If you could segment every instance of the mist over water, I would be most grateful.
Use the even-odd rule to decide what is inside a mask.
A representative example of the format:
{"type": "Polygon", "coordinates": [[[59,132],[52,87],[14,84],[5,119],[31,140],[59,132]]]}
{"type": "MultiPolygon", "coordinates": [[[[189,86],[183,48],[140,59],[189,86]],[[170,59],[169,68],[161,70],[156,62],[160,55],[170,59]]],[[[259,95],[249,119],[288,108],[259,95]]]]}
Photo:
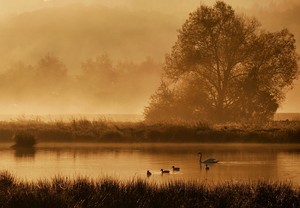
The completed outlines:
{"type": "Polygon", "coordinates": [[[37,115],[35,114],[29,115],[31,114],[21,115],[3,114],[1,115],[0,116],[0,120],[2,121],[11,122],[9,121],[24,122],[32,121],[41,122],[68,122],[80,120],[96,121],[117,122],[139,122],[143,120],[143,115],[139,114],[41,114],[37,115]]]}

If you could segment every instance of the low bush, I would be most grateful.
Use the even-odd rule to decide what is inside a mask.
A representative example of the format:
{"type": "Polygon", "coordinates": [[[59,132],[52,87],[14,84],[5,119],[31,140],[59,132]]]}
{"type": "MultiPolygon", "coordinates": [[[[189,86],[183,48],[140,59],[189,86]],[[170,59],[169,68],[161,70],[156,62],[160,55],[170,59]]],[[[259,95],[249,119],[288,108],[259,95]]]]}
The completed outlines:
{"type": "Polygon", "coordinates": [[[20,133],[16,133],[13,137],[13,141],[14,139],[15,143],[14,147],[33,147],[37,142],[35,137],[32,133],[26,132],[18,132],[20,133]]]}

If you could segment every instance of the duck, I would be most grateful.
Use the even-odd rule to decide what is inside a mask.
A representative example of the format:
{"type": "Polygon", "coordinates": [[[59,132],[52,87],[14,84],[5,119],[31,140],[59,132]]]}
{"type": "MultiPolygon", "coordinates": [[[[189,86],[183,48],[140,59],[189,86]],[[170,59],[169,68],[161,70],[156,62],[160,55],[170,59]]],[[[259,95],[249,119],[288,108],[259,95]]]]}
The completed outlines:
{"type": "Polygon", "coordinates": [[[147,177],[150,177],[152,174],[148,169],[147,172],[147,177]]]}
{"type": "Polygon", "coordinates": [[[204,161],[202,161],[202,153],[200,152],[198,152],[198,154],[200,157],[200,163],[210,164],[211,163],[218,163],[219,161],[214,158],[209,158],[204,161]]]}
{"type": "Polygon", "coordinates": [[[161,169],[161,173],[163,174],[164,173],[170,173],[170,171],[168,170],[161,169]]]}
{"type": "Polygon", "coordinates": [[[209,168],[207,164],[206,163],[206,168],[204,169],[209,170],[209,168]]]}
{"type": "Polygon", "coordinates": [[[178,167],[172,166],[173,171],[180,171],[180,168],[178,167]]]}

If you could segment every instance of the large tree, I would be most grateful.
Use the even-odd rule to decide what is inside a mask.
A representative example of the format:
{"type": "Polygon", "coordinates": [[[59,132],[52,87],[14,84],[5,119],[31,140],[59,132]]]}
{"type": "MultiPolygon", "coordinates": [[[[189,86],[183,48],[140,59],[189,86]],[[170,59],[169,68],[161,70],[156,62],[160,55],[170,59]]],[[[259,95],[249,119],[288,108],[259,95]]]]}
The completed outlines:
{"type": "Polygon", "coordinates": [[[292,85],[293,80],[298,76],[297,58],[294,36],[286,29],[276,32],[267,32],[261,29],[257,20],[253,18],[248,18],[243,15],[236,14],[232,7],[219,0],[213,7],[203,5],[191,14],[179,31],[178,38],[170,54],[166,56],[163,80],[163,86],[150,98],[150,104],[145,110],[146,120],[158,121],[156,114],[159,108],[170,108],[174,110],[163,110],[159,115],[160,120],[177,119],[183,119],[187,116],[192,119],[218,121],[265,120],[271,118],[284,98],[284,94],[292,85]],[[166,94],[161,92],[163,88],[168,88],[169,96],[161,96],[166,94]],[[172,104],[167,105],[168,99],[172,97],[172,104]],[[188,111],[183,118],[182,111],[188,111]]]}

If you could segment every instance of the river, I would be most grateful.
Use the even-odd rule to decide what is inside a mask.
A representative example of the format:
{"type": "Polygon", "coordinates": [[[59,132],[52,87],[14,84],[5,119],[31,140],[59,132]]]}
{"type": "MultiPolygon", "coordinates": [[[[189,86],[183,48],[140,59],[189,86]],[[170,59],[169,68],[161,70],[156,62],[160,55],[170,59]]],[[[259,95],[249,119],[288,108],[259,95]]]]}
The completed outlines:
{"type": "Polygon", "coordinates": [[[115,178],[121,180],[129,180],[137,178],[143,178],[155,183],[158,183],[170,180],[201,181],[211,183],[216,183],[230,181],[244,181],[269,180],[276,181],[291,182],[296,185],[300,185],[300,145],[296,144],[289,145],[287,144],[163,144],[159,143],[151,144],[88,144],[45,143],[39,144],[33,149],[21,150],[15,150],[9,147],[12,144],[1,144],[0,149],[0,170],[7,170],[23,180],[36,181],[40,179],[50,179],[56,176],[76,177],[80,176],[84,176],[95,179],[105,177],[115,178]],[[215,158],[220,161],[216,164],[209,164],[209,170],[206,170],[205,165],[199,162],[198,151],[201,151],[204,159],[211,157],[215,158]],[[160,169],[164,169],[171,170],[169,174],[161,174],[160,169]],[[172,171],[172,166],[180,167],[180,171],[172,171]],[[152,173],[148,179],[146,173],[148,169],[152,173]]]}

